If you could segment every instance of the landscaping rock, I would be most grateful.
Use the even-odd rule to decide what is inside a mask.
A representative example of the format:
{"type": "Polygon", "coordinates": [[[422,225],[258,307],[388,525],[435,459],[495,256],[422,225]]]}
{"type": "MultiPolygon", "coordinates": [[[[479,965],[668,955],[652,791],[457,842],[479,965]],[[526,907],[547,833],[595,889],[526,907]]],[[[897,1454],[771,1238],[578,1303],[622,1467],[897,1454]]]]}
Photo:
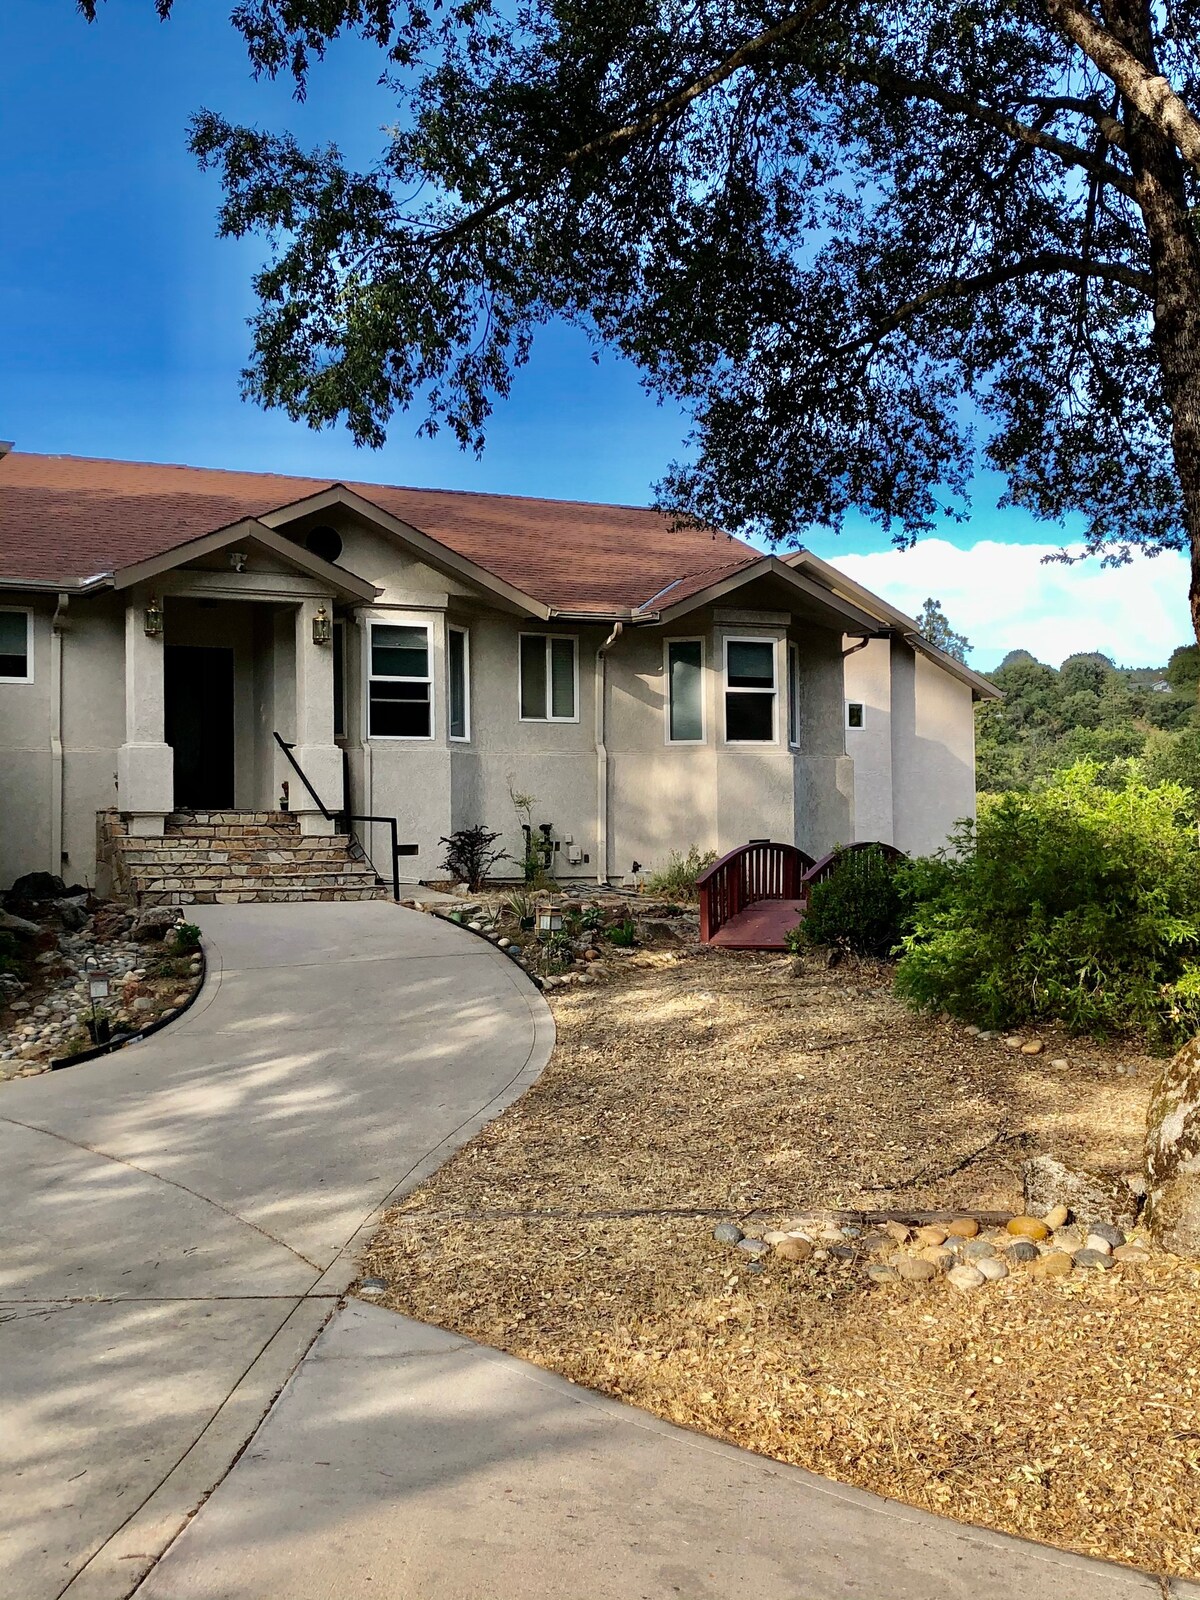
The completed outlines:
{"type": "Polygon", "coordinates": [[[39,935],[42,931],[40,924],[0,909],[0,933],[6,933],[24,937],[39,935]]]}
{"type": "Polygon", "coordinates": [[[986,1282],[984,1275],[973,1266],[965,1264],[953,1267],[947,1274],[947,1281],[955,1288],[960,1291],[965,1292],[981,1288],[986,1282]]]}
{"type": "Polygon", "coordinates": [[[1006,1248],[1006,1259],[1010,1261],[1029,1262],[1039,1259],[1041,1253],[1033,1242],[1026,1239],[1016,1238],[1006,1248]]]}
{"type": "Polygon", "coordinates": [[[1011,1235],[1039,1242],[1048,1239],[1051,1231],[1043,1220],[1030,1216],[1013,1217],[1008,1223],[1006,1231],[1011,1235]]]}
{"type": "Polygon", "coordinates": [[[769,1253],[770,1247],[764,1240],[746,1237],[737,1242],[736,1248],[752,1258],[756,1258],[769,1253]]]}
{"type": "Polygon", "coordinates": [[[995,1256],[996,1252],[994,1246],[986,1240],[977,1237],[964,1241],[961,1252],[966,1261],[977,1264],[980,1260],[995,1256]]]}
{"type": "Polygon", "coordinates": [[[0,1008],[7,1006],[18,1000],[25,990],[25,985],[14,975],[0,972],[0,1008]]]}
{"type": "Polygon", "coordinates": [[[1022,1054],[1033,1055],[1040,1054],[1044,1049],[1044,1043],[1039,1039],[1029,1040],[1022,1044],[1021,1048],[1022,1054]]]}
{"type": "Polygon", "coordinates": [[[925,1225],[914,1229],[914,1237],[918,1243],[928,1246],[940,1246],[947,1237],[947,1230],[939,1225],[925,1225]]]}
{"type": "Polygon", "coordinates": [[[177,907],[158,906],[148,908],[140,913],[134,920],[130,933],[131,938],[140,943],[150,943],[161,941],[180,919],[180,913],[177,907]]]}
{"type": "Polygon", "coordinates": [[[938,1272],[945,1272],[955,1264],[955,1256],[951,1251],[943,1246],[928,1246],[918,1252],[918,1258],[926,1261],[932,1264],[938,1272]]]}
{"type": "Polygon", "coordinates": [[[893,1220],[884,1224],[884,1232],[896,1243],[902,1245],[908,1242],[911,1236],[911,1230],[905,1225],[893,1220]]]}
{"type": "Polygon", "coordinates": [[[1051,1251],[1030,1265],[1030,1275],[1050,1277],[1066,1277],[1074,1270],[1074,1258],[1065,1252],[1051,1251]]]}
{"type": "Polygon", "coordinates": [[[1070,1213],[1068,1207],[1060,1204],[1052,1208],[1043,1219],[1048,1227],[1053,1231],[1064,1226],[1069,1220],[1070,1213]]]}
{"type": "Polygon", "coordinates": [[[34,872],[22,876],[15,880],[9,892],[11,899],[22,902],[52,900],[64,897],[67,887],[62,878],[46,872],[34,872]]]}
{"type": "Polygon", "coordinates": [[[1200,1037],[1189,1042],[1163,1069],[1153,1091],[1147,1122],[1146,1165],[1146,1216],[1152,1234],[1161,1245],[1176,1254],[1200,1254],[1200,1037]]]}
{"type": "Polygon", "coordinates": [[[1004,1262],[996,1257],[982,1258],[974,1263],[976,1271],[988,1281],[998,1281],[1008,1276],[1008,1270],[1004,1262]]]}
{"type": "Polygon", "coordinates": [[[1050,1243],[1053,1248],[1072,1253],[1076,1250],[1084,1247],[1086,1240],[1086,1236],[1083,1230],[1077,1227],[1065,1227],[1057,1230],[1051,1236],[1050,1243]]]}
{"type": "Polygon", "coordinates": [[[806,1261],[812,1256],[814,1247],[810,1240],[789,1235],[774,1246],[774,1253],[783,1260],[794,1263],[798,1263],[806,1261]]]}
{"type": "Polygon", "coordinates": [[[973,1238],[980,1232],[979,1223],[975,1218],[967,1217],[959,1217],[948,1223],[945,1236],[966,1239],[973,1238]]]}
{"type": "Polygon", "coordinates": [[[1137,1199],[1124,1178],[1069,1168],[1051,1156],[1042,1155],[1028,1159],[1023,1166],[1023,1185],[1026,1208],[1031,1215],[1042,1216],[1057,1206],[1064,1205],[1077,1217],[1126,1225],[1135,1221],[1137,1214],[1137,1199]]]}
{"type": "Polygon", "coordinates": [[[1144,1264],[1151,1260],[1151,1252],[1144,1245],[1137,1243],[1130,1243],[1116,1247],[1113,1252],[1113,1259],[1124,1266],[1144,1264]]]}
{"type": "Polygon", "coordinates": [[[1126,1235],[1122,1229],[1112,1224],[1104,1222],[1095,1222],[1090,1225],[1087,1243],[1091,1244],[1091,1237],[1098,1237],[1106,1242],[1109,1247],[1113,1249],[1126,1244],[1126,1235]]]}
{"type": "Polygon", "coordinates": [[[1060,1070],[1066,1070],[1069,1066],[1069,1061],[1065,1058],[1059,1058],[1051,1059],[1050,1065],[1053,1069],[1060,1070]]]}
{"type": "Polygon", "coordinates": [[[895,1268],[883,1263],[873,1262],[866,1267],[866,1275],[870,1281],[880,1284],[894,1283],[900,1281],[899,1274],[895,1268]]]}
{"type": "Polygon", "coordinates": [[[1075,1252],[1073,1258],[1074,1264],[1081,1268],[1090,1268],[1104,1270],[1111,1269],[1114,1264],[1112,1256],[1107,1252],[1088,1247],[1075,1252]]]}
{"type": "Polygon", "coordinates": [[[1112,1247],[1108,1240],[1095,1232],[1087,1234],[1084,1243],[1084,1249],[1106,1255],[1111,1255],[1112,1247]]]}
{"type": "Polygon", "coordinates": [[[738,1245],[744,1237],[743,1231],[738,1225],[728,1222],[719,1223],[714,1229],[713,1236],[717,1242],[732,1245],[738,1245]]]}
{"type": "Polygon", "coordinates": [[[895,1262],[895,1270],[901,1280],[915,1283],[931,1281],[938,1276],[938,1270],[933,1263],[918,1257],[907,1257],[895,1262]]]}

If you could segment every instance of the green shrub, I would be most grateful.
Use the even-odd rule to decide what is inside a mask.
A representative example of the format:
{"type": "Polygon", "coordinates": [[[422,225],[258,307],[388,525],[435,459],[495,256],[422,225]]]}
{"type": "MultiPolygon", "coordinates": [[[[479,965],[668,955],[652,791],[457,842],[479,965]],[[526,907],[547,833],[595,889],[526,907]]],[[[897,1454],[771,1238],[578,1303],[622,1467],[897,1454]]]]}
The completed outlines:
{"type": "Polygon", "coordinates": [[[8,973],[17,974],[23,971],[25,964],[19,940],[16,935],[0,931],[0,973],[8,973]]]}
{"type": "Polygon", "coordinates": [[[937,863],[914,863],[906,886],[913,902],[896,979],[897,992],[917,1007],[942,1010],[992,1029],[1055,1020],[1075,1031],[1139,1034],[1164,1047],[1191,1035],[1200,1023],[1200,855],[1188,791],[1176,784],[1148,785],[1135,768],[1117,787],[1105,786],[1099,765],[1087,760],[1071,767],[1037,791],[984,798],[976,828],[963,823],[956,837],[957,854],[937,863]]]}
{"type": "Polygon", "coordinates": [[[175,954],[182,955],[198,949],[201,943],[201,930],[197,925],[187,922],[182,922],[173,929],[172,936],[172,949],[175,954]]]}
{"type": "Polygon", "coordinates": [[[815,945],[832,947],[865,956],[886,957],[894,951],[900,940],[906,904],[899,864],[876,845],[865,849],[844,852],[833,865],[829,875],[812,886],[808,908],[800,925],[788,937],[790,949],[815,945]]]}
{"type": "Polygon", "coordinates": [[[688,900],[697,898],[696,878],[717,860],[716,851],[703,852],[693,844],[684,855],[676,851],[671,852],[666,864],[648,877],[645,886],[649,893],[665,899],[688,900]]]}
{"type": "Polygon", "coordinates": [[[633,948],[636,944],[636,932],[634,922],[630,919],[626,919],[609,927],[605,932],[606,939],[616,947],[625,948],[633,948]]]}

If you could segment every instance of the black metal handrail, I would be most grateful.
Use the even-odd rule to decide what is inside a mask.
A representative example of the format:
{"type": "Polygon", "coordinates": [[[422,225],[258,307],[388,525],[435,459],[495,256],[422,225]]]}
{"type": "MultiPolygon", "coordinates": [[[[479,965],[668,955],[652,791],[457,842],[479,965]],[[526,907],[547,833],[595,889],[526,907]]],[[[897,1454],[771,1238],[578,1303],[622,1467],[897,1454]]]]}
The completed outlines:
{"type": "MultiPolygon", "coordinates": [[[[326,807],[293,754],[294,746],[283,739],[278,731],[274,731],[274,738],[325,819],[335,823],[339,832],[351,833],[350,824],[356,822],[384,825],[391,830],[391,875],[393,900],[400,900],[399,858],[418,854],[418,846],[399,843],[398,824],[395,816],[355,814],[343,809],[335,814],[326,807]]],[[[378,878],[382,878],[368,850],[359,839],[359,845],[378,878]]]]}

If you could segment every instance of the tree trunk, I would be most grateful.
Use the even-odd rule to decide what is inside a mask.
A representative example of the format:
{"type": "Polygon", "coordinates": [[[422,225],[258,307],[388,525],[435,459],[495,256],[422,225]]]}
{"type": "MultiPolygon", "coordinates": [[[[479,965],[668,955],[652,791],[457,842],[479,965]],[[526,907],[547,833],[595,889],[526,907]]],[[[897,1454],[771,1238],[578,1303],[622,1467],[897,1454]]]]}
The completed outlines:
{"type": "MultiPolygon", "coordinates": [[[[1189,599],[1195,637],[1200,644],[1200,244],[1188,212],[1183,161],[1174,145],[1126,104],[1123,108],[1135,194],[1147,232],[1155,296],[1153,338],[1172,421],[1172,451],[1180,485],[1190,554],[1189,599]]],[[[1105,0],[1105,19],[1114,34],[1154,73],[1158,73],[1150,13],[1145,0],[1105,0]]]]}

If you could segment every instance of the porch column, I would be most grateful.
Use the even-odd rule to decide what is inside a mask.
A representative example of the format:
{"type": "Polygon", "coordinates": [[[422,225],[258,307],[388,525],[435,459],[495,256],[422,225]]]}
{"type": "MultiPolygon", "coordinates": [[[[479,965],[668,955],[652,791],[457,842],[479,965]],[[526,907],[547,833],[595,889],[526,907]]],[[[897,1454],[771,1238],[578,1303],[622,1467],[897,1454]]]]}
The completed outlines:
{"type": "MultiPolygon", "coordinates": [[[[316,644],[313,639],[313,620],[322,604],[331,621],[333,614],[333,598],[302,602],[296,612],[295,659],[295,758],[326,807],[333,813],[343,808],[343,757],[334,740],[333,644],[316,644]]],[[[328,834],[335,831],[335,822],[326,820],[294,772],[289,787],[290,810],[299,817],[302,834],[328,834]]]]}
{"type": "Polygon", "coordinates": [[[142,835],[162,835],[165,816],[173,809],[173,751],[164,738],[164,649],[162,633],[149,637],[145,631],[145,610],[150,598],[149,591],[133,590],[127,600],[125,621],[125,741],[118,751],[118,804],[121,812],[130,816],[130,833],[142,835]]]}

